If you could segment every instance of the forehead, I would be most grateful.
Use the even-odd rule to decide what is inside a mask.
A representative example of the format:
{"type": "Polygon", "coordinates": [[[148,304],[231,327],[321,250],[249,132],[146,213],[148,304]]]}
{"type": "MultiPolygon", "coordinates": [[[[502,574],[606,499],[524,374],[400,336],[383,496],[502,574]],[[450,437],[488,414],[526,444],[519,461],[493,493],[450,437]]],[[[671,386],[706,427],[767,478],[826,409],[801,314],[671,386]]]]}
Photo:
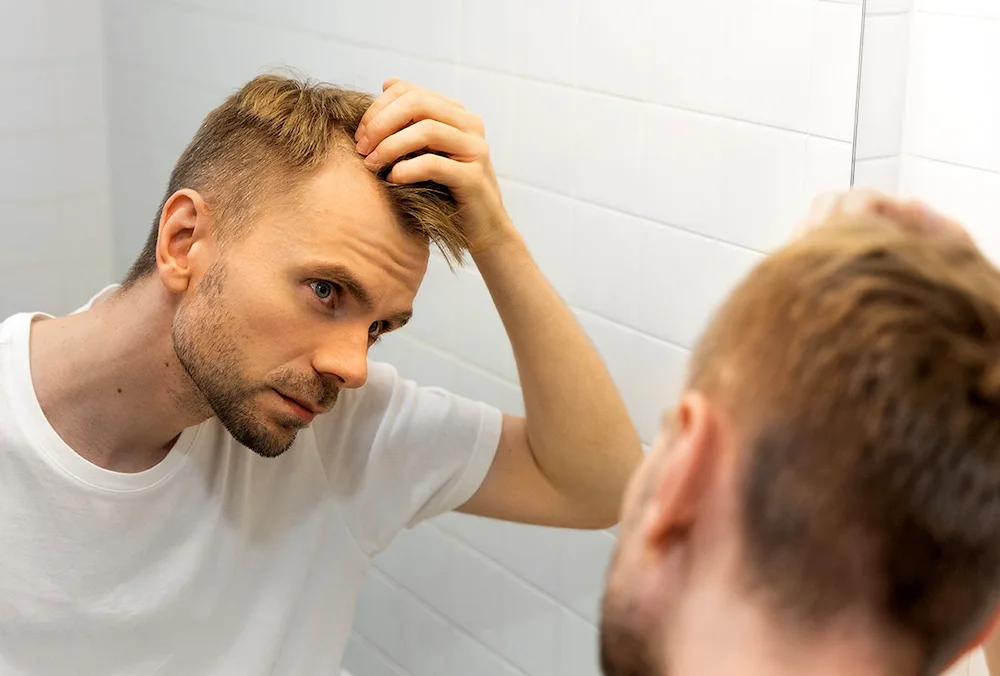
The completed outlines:
{"type": "Polygon", "coordinates": [[[391,267],[425,268],[429,251],[428,243],[405,231],[396,217],[389,200],[379,185],[378,180],[363,164],[361,160],[346,153],[336,153],[334,157],[304,179],[300,186],[286,196],[279,196],[263,208],[253,233],[259,236],[259,243],[273,253],[285,255],[293,263],[304,258],[325,260],[329,262],[350,263],[352,259],[370,259],[374,263],[391,267]]]}
{"type": "Polygon", "coordinates": [[[406,232],[397,220],[387,197],[377,183],[378,179],[364,166],[360,158],[339,155],[309,175],[294,190],[266,201],[261,207],[247,236],[235,244],[234,250],[255,276],[267,271],[298,283],[308,278],[338,282],[324,275],[331,270],[347,270],[373,300],[376,312],[408,312],[426,271],[429,255],[429,244],[406,232]]]}

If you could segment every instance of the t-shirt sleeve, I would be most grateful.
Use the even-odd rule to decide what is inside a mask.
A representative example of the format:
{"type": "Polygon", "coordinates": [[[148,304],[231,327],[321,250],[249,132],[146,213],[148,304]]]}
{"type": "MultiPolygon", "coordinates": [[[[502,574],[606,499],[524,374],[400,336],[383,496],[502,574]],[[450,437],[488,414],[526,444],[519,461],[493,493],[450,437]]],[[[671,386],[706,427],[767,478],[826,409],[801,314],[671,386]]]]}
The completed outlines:
{"type": "Polygon", "coordinates": [[[421,386],[403,377],[390,365],[374,362],[369,367],[369,380],[362,389],[345,393],[333,416],[316,431],[324,464],[347,524],[363,549],[372,554],[386,547],[398,531],[457,508],[469,500],[483,483],[495,456],[502,428],[502,413],[496,408],[435,387],[421,386]]]}

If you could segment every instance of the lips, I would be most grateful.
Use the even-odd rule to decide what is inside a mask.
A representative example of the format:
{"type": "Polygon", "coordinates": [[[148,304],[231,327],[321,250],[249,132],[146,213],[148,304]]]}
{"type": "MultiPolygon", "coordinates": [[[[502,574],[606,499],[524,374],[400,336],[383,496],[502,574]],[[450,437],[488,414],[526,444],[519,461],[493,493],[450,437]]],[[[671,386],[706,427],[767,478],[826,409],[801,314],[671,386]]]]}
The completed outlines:
{"type": "Polygon", "coordinates": [[[318,415],[323,411],[299,399],[285,395],[279,392],[282,396],[308,411],[314,415],[318,415]]]}
{"type": "Polygon", "coordinates": [[[276,390],[274,390],[297,416],[307,423],[312,421],[312,419],[322,411],[311,405],[298,399],[286,395],[276,390]]]}

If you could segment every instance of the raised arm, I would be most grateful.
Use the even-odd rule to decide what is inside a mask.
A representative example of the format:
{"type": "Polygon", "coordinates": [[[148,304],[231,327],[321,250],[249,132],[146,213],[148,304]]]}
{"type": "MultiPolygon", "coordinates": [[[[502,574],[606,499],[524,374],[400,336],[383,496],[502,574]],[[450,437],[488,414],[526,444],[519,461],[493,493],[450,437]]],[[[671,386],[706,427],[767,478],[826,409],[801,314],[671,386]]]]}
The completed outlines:
{"type": "Polygon", "coordinates": [[[436,151],[397,163],[388,180],[404,184],[430,180],[448,186],[461,205],[471,253],[482,274],[511,341],[524,397],[525,417],[505,416],[500,444],[495,461],[482,487],[461,510],[482,516],[542,525],[599,529],[617,523],[622,495],[629,476],[642,459],[641,443],[620,396],[600,357],[569,309],[542,274],[503,207],[481,120],[450,99],[400,81],[387,81],[384,92],[364,117],[358,132],[358,150],[374,168],[421,150],[436,151]]]}

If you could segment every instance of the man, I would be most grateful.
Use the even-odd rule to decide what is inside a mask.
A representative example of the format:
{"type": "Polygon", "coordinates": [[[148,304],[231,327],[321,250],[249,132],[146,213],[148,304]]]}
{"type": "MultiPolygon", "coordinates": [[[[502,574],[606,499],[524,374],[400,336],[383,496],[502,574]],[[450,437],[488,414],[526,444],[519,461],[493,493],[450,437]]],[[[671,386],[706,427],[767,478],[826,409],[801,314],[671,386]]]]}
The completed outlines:
{"type": "Polygon", "coordinates": [[[932,216],[919,206],[857,192],[833,207],[824,227],[812,230],[757,266],[723,304],[693,352],[688,386],[662,427],[661,435],[627,490],[619,547],[609,573],[601,625],[602,664],[607,676],[686,676],[817,674],[934,676],[982,641],[996,621],[1000,585],[1000,274],[953,223],[932,216]]]}
{"type": "Polygon", "coordinates": [[[615,524],[626,479],[641,458],[641,445],[610,377],[572,315],[543,277],[504,210],[479,119],[449,99],[402,82],[388,81],[380,98],[266,75],[250,82],[209,115],[178,162],[146,247],[120,288],[108,288],[78,313],[58,318],[36,313],[13,316],[0,331],[0,674],[334,674],[352,622],[354,596],[371,559],[401,529],[449,510],[534,524],[600,529],[615,524]],[[454,261],[468,251],[480,270],[509,333],[523,388],[526,417],[504,415],[489,406],[402,379],[391,366],[367,362],[368,347],[408,321],[432,242],[454,261]]]}

